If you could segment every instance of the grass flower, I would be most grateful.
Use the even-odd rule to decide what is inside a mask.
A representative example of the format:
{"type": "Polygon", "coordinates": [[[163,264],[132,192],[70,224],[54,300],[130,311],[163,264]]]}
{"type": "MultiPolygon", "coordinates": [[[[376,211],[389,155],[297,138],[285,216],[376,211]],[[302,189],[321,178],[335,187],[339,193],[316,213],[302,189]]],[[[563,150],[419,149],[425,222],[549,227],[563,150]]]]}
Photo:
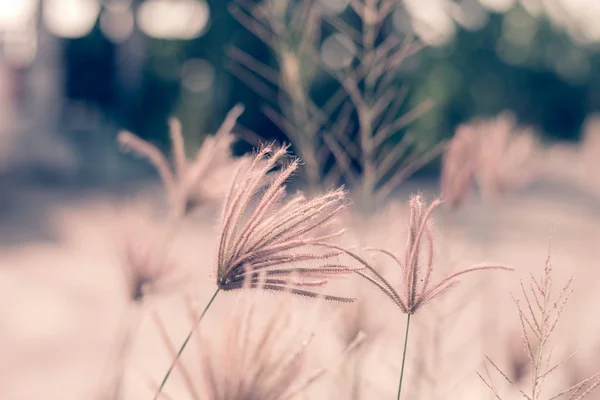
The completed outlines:
{"type": "Polygon", "coordinates": [[[114,346],[114,352],[110,350],[110,359],[105,368],[101,384],[107,386],[100,389],[104,399],[120,399],[122,395],[122,385],[124,377],[124,373],[135,337],[138,331],[145,302],[148,296],[174,291],[182,287],[186,281],[186,271],[177,267],[169,257],[175,234],[163,220],[157,220],[147,207],[140,205],[129,205],[117,213],[117,223],[108,230],[118,250],[118,266],[124,275],[125,291],[127,302],[114,346]],[[104,383],[104,378],[110,374],[110,381],[104,383]]]}
{"type": "Polygon", "coordinates": [[[456,272],[436,283],[432,283],[432,274],[434,267],[434,248],[432,226],[430,219],[434,209],[441,204],[441,200],[436,200],[428,206],[420,195],[414,195],[409,202],[410,212],[407,242],[405,248],[403,261],[392,252],[384,249],[372,248],[367,250],[381,253],[392,259],[401,269],[403,281],[402,290],[396,290],[383,276],[370,266],[368,262],[358,256],[354,255],[367,269],[366,271],[357,271],[357,273],[367,279],[376,286],[389,298],[394,302],[403,313],[413,315],[426,304],[441,295],[446,291],[457,284],[459,276],[473,271],[497,269],[512,270],[508,267],[497,265],[476,265],[456,272]],[[425,253],[423,249],[423,242],[425,242],[425,253]]]}
{"type": "MultiPolygon", "coordinates": [[[[286,190],[285,181],[298,169],[299,161],[295,160],[275,171],[287,154],[287,147],[277,148],[267,144],[253,158],[244,160],[238,168],[229,193],[224,201],[217,258],[217,289],[194,327],[200,322],[220,290],[241,289],[245,284],[249,287],[273,291],[282,291],[311,298],[322,298],[333,301],[350,302],[351,298],[320,294],[313,288],[324,286],[329,279],[351,273],[358,270],[336,261],[330,261],[345,252],[344,248],[323,252],[323,248],[331,247],[330,240],[343,234],[343,230],[320,234],[316,231],[325,227],[346,204],[344,191],[340,189],[309,199],[299,195],[278,206],[284,197],[286,190]],[[261,197],[253,208],[251,204],[256,197],[261,197]]],[[[193,333],[192,329],[174,359],[154,399],[158,397],[169,375],[193,333]]]]}
{"type": "Polygon", "coordinates": [[[228,179],[236,162],[231,156],[230,147],[233,141],[232,131],[238,118],[244,110],[243,106],[237,105],[228,114],[225,120],[215,135],[206,137],[195,158],[190,161],[186,156],[180,122],[174,118],[170,120],[170,132],[172,148],[173,168],[169,163],[166,156],[154,145],[129,132],[120,133],[118,140],[122,147],[147,159],[157,171],[166,189],[172,214],[177,217],[181,217],[199,205],[220,198],[226,191],[228,179]]]}
{"type": "MultiPolygon", "coordinates": [[[[245,174],[237,176],[224,206],[217,263],[217,283],[220,289],[229,290],[240,288],[247,278],[253,288],[259,283],[260,275],[264,275],[263,289],[279,291],[284,290],[303,296],[315,297],[319,294],[307,289],[325,285],[328,277],[336,277],[355,270],[337,262],[324,262],[343,254],[341,250],[322,252],[317,250],[333,238],[341,235],[343,230],[319,235],[314,232],[329,222],[346,205],[344,192],[341,188],[308,200],[299,194],[280,207],[275,207],[285,194],[284,182],[295,172],[299,165],[299,160],[294,160],[275,174],[256,207],[250,213],[248,209],[251,199],[261,191],[265,181],[270,179],[269,173],[286,156],[286,148],[274,149],[268,146],[260,150],[254,159],[241,165],[239,171],[245,174]],[[298,267],[299,263],[305,264],[311,261],[319,261],[318,265],[298,267]]],[[[332,296],[324,296],[327,300],[348,301],[353,299],[332,296]]]]}
{"type": "Polygon", "coordinates": [[[509,191],[521,188],[531,182],[536,171],[536,163],[538,159],[538,146],[539,140],[533,132],[527,129],[517,127],[513,113],[503,112],[495,120],[481,123],[475,126],[479,133],[480,140],[479,145],[479,151],[478,166],[475,177],[483,195],[488,197],[503,194],[509,191]]]}
{"type": "MultiPolygon", "coordinates": [[[[201,379],[197,379],[191,365],[181,362],[179,368],[185,389],[192,399],[225,400],[257,399],[266,400],[276,400],[295,399],[329,371],[329,366],[322,366],[311,371],[307,369],[308,351],[316,335],[310,332],[315,322],[311,317],[308,325],[305,318],[299,319],[297,314],[288,312],[291,305],[289,299],[280,299],[266,312],[261,308],[266,305],[260,303],[254,293],[247,292],[236,301],[235,311],[228,316],[220,331],[219,338],[208,338],[196,331],[197,349],[199,354],[201,379]]],[[[168,333],[167,328],[158,314],[154,312],[153,319],[163,342],[171,355],[175,356],[176,348],[168,333]]],[[[198,318],[191,301],[186,299],[187,312],[192,325],[198,318]]],[[[349,344],[341,355],[347,354],[361,344],[362,335],[349,344]]]]}
{"type": "Polygon", "coordinates": [[[155,221],[149,210],[143,207],[130,206],[125,208],[119,215],[118,232],[114,232],[118,239],[117,243],[120,251],[120,265],[125,276],[128,298],[134,302],[141,302],[147,295],[167,291],[178,286],[185,281],[183,270],[176,269],[169,257],[169,253],[175,235],[172,229],[165,229],[164,221],[155,221]]]}
{"type": "Polygon", "coordinates": [[[536,173],[536,164],[539,159],[539,140],[533,132],[524,128],[518,128],[513,114],[504,111],[493,120],[481,120],[462,125],[458,128],[454,137],[450,140],[443,156],[441,184],[442,194],[445,203],[451,208],[456,208],[463,204],[471,191],[473,184],[476,184],[481,195],[486,198],[497,196],[523,187],[532,181],[536,173]]]}
{"type": "Polygon", "coordinates": [[[473,188],[476,168],[477,168],[477,143],[474,131],[465,126],[460,126],[457,130],[454,136],[448,143],[442,158],[441,187],[442,197],[446,206],[452,209],[460,207],[466,200],[470,194],[473,188]]]}
{"type": "Polygon", "coordinates": [[[308,347],[313,337],[308,337],[298,346],[291,346],[290,336],[294,333],[290,328],[290,315],[281,310],[272,313],[262,327],[257,326],[255,311],[251,305],[246,311],[243,307],[238,308],[225,327],[221,346],[205,353],[203,359],[203,370],[209,394],[208,399],[219,400],[248,399],[252,398],[268,400],[291,399],[297,391],[293,386],[306,386],[301,382],[296,383],[302,375],[308,347]]]}
{"type": "Polygon", "coordinates": [[[263,107],[264,114],[286,135],[302,158],[306,181],[312,187],[332,182],[346,182],[356,194],[358,205],[370,213],[392,196],[400,184],[442,152],[444,143],[432,145],[405,131],[407,127],[433,107],[433,101],[427,100],[409,109],[407,103],[408,88],[396,84],[400,68],[407,59],[420,51],[423,45],[412,39],[403,40],[385,28],[392,20],[396,6],[395,0],[356,0],[345,2],[348,6],[344,13],[330,12],[324,2],[309,0],[294,1],[276,0],[258,2],[238,0],[231,2],[231,15],[245,28],[268,47],[277,62],[277,66],[266,65],[253,55],[237,47],[229,52],[231,72],[270,104],[263,107]],[[324,32],[329,36],[333,33],[345,37],[344,46],[359,49],[356,55],[333,63],[323,62],[324,71],[334,79],[325,97],[321,94],[316,98],[313,93],[316,88],[315,72],[325,39],[324,32]]]}
{"type": "Polygon", "coordinates": [[[398,397],[400,399],[410,323],[410,317],[426,304],[438,297],[457,284],[460,276],[470,272],[495,269],[512,270],[508,267],[497,265],[476,265],[456,272],[436,283],[432,283],[432,274],[434,266],[434,248],[432,226],[430,219],[434,209],[441,204],[441,200],[436,200],[428,206],[420,195],[415,195],[410,200],[410,213],[408,225],[408,234],[403,261],[391,251],[380,249],[368,249],[389,256],[401,268],[403,281],[402,290],[397,290],[378,272],[364,259],[354,254],[349,253],[367,269],[355,272],[380,289],[403,313],[407,314],[407,321],[398,397]],[[425,251],[423,251],[423,242],[425,242],[425,251]]]}
{"type": "MultiPolygon", "coordinates": [[[[529,393],[517,388],[522,397],[528,400],[537,400],[541,399],[543,384],[546,378],[560,367],[563,363],[552,364],[551,359],[552,352],[549,348],[549,342],[566,304],[572,292],[572,278],[564,285],[557,295],[553,296],[552,266],[550,262],[550,254],[548,254],[542,278],[537,280],[533,275],[528,289],[521,281],[522,300],[513,297],[517,310],[522,332],[522,339],[526,355],[531,366],[531,387],[529,393]]],[[[600,372],[591,376],[548,398],[550,400],[554,400],[568,396],[568,400],[579,400],[590,395],[600,384],[600,372]]],[[[517,387],[517,382],[499,368],[490,358],[486,356],[486,361],[512,386],[517,387]]],[[[498,391],[495,387],[488,373],[487,379],[478,373],[479,377],[492,392],[497,399],[502,399],[498,391]]]]}

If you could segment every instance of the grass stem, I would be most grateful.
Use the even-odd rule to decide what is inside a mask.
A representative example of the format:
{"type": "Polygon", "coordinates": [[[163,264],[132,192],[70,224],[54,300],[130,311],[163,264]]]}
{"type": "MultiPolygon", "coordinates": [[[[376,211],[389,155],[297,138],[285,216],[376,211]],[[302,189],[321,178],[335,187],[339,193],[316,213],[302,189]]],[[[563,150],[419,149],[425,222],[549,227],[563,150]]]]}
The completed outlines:
{"type": "Polygon", "coordinates": [[[407,349],[407,347],[409,331],[410,324],[411,314],[407,314],[407,323],[404,343],[404,347],[402,360],[401,371],[398,390],[397,399],[400,400],[401,394],[402,385],[404,373],[405,364],[407,349]]]}
{"type": "Polygon", "coordinates": [[[162,381],[153,398],[154,400],[158,400],[159,397],[171,373],[192,336],[195,330],[200,323],[203,318],[215,299],[221,288],[217,288],[204,310],[195,323],[192,327],[173,360],[162,381]]]}

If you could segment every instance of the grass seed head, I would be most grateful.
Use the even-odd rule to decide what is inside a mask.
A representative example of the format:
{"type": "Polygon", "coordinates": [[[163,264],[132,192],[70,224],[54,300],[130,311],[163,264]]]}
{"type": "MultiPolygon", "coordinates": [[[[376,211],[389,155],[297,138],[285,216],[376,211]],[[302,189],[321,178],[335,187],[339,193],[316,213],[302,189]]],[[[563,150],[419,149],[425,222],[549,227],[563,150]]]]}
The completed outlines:
{"type": "MultiPolygon", "coordinates": [[[[298,295],[313,297],[320,296],[310,288],[326,285],[328,279],[352,272],[352,268],[337,260],[343,251],[325,249],[332,239],[341,235],[343,231],[324,230],[340,210],[346,206],[345,192],[340,188],[307,200],[302,194],[285,200],[286,181],[298,168],[299,160],[293,160],[285,165],[281,165],[287,153],[287,147],[277,148],[272,145],[266,145],[251,159],[245,160],[240,166],[225,202],[222,216],[217,265],[217,285],[224,290],[241,289],[246,279],[251,287],[256,287],[262,279],[262,287],[268,290],[281,291],[286,290],[298,295]],[[251,207],[252,200],[258,197],[257,203],[251,207]]],[[[333,296],[323,296],[329,300],[348,301],[352,299],[333,296]]]]}

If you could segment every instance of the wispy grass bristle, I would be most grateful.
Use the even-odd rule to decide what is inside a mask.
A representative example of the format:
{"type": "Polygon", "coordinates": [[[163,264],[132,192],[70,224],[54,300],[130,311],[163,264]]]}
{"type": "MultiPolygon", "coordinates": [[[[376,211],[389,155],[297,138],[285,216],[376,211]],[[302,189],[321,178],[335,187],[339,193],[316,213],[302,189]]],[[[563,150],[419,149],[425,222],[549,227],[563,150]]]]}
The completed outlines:
{"type": "MultiPolygon", "coordinates": [[[[284,200],[286,180],[297,170],[299,163],[294,160],[273,173],[274,168],[282,162],[287,152],[287,147],[278,148],[268,145],[257,152],[256,156],[242,164],[226,200],[222,218],[217,265],[217,285],[224,290],[240,289],[246,281],[252,288],[259,284],[260,275],[264,274],[264,289],[279,291],[288,290],[295,294],[310,297],[320,297],[318,293],[303,288],[310,286],[324,286],[329,278],[351,273],[356,269],[342,263],[326,261],[343,255],[341,250],[323,252],[320,248],[334,238],[343,234],[343,230],[320,234],[315,233],[326,226],[346,204],[344,189],[334,190],[308,200],[300,195],[280,205],[284,200]],[[261,193],[262,182],[272,173],[270,185],[261,193]],[[250,210],[250,202],[258,196],[258,203],[250,210]],[[298,267],[309,262],[317,262],[314,266],[298,267]],[[300,275],[295,279],[289,279],[294,274],[300,275]]],[[[330,300],[341,301],[353,300],[336,296],[324,296],[330,300]]]]}
{"type": "MultiPolygon", "coordinates": [[[[600,383],[600,373],[595,374],[549,397],[541,397],[545,380],[565,362],[552,363],[552,350],[550,340],[567,302],[573,291],[572,286],[573,279],[571,277],[553,298],[553,273],[549,250],[545,265],[543,276],[539,279],[531,275],[528,289],[522,281],[520,285],[522,294],[520,299],[512,296],[516,307],[522,332],[522,340],[527,357],[531,365],[531,386],[527,392],[519,387],[499,366],[486,356],[486,360],[509,384],[517,389],[526,400],[539,400],[543,398],[554,400],[569,395],[568,400],[579,400],[589,395],[600,383]]],[[[496,398],[501,399],[500,395],[495,390],[490,375],[487,379],[478,373],[480,378],[495,394],[496,398]]]]}

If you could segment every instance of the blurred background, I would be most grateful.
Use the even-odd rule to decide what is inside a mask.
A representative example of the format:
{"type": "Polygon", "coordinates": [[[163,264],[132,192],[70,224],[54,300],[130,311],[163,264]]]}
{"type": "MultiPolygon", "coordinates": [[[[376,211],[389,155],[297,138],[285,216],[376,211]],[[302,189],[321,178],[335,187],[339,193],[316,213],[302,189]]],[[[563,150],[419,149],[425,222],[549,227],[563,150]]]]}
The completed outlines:
{"type": "MultiPolygon", "coordinates": [[[[0,175],[5,179],[31,180],[54,184],[104,182],[123,179],[127,173],[120,166],[114,139],[119,129],[127,129],[161,146],[167,145],[168,117],[179,116],[191,147],[197,146],[206,132],[213,132],[233,105],[241,102],[247,107],[240,123],[262,137],[284,139],[284,134],[259,111],[264,99],[230,71],[228,53],[235,45],[267,65],[274,65],[273,53],[230,15],[227,1],[177,0],[1,0],[0,5],[0,175]]],[[[408,104],[432,98],[436,106],[411,127],[418,135],[437,138],[450,137],[457,125],[478,116],[493,116],[504,110],[512,110],[520,123],[534,126],[545,138],[578,140],[585,116],[600,109],[600,75],[593,72],[599,67],[600,4],[593,0],[407,0],[399,3],[385,29],[396,31],[400,36],[415,35],[426,47],[402,63],[400,80],[410,88],[408,104]]],[[[321,63],[329,63],[330,68],[344,68],[344,60],[355,55],[356,50],[338,35],[321,33],[321,63]]],[[[326,96],[331,77],[318,67],[310,81],[316,97],[326,96]]],[[[348,13],[348,0],[319,0],[331,14],[348,13]]],[[[435,162],[429,170],[435,174],[435,162]]]]}

